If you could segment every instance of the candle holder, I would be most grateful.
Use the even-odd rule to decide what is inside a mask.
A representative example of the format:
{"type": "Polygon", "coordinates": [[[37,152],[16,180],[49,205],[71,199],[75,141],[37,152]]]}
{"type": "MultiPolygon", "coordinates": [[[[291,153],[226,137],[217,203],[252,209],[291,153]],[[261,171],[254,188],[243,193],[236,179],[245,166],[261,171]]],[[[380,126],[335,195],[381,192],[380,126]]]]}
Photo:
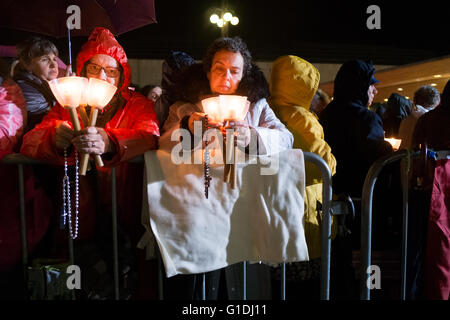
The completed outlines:
{"type": "Polygon", "coordinates": [[[399,148],[401,144],[402,140],[403,139],[389,138],[384,138],[384,140],[390,143],[393,148],[394,151],[397,151],[399,148]]]}
{"type": "Polygon", "coordinates": [[[64,108],[68,110],[70,115],[72,124],[75,132],[79,132],[81,128],[76,110],[80,104],[82,97],[83,93],[86,89],[88,85],[88,79],[83,77],[77,77],[73,76],[71,77],[63,77],[54,79],[49,82],[49,85],[56,99],[60,105],[64,108]]]}
{"type": "Polygon", "coordinates": [[[222,152],[224,163],[224,182],[229,183],[233,189],[235,186],[235,171],[236,153],[237,137],[235,133],[227,138],[227,129],[229,129],[229,121],[232,120],[243,121],[248,111],[247,96],[231,95],[219,95],[219,96],[207,98],[202,101],[203,110],[207,114],[215,121],[224,123],[224,125],[219,128],[222,133],[225,137],[225,139],[223,139],[222,152]]]}
{"type": "MultiPolygon", "coordinates": [[[[99,79],[93,78],[89,78],[89,80],[85,96],[83,97],[87,100],[83,101],[83,102],[91,107],[90,115],[88,123],[89,126],[95,126],[97,121],[98,111],[103,109],[110,101],[114,95],[117,89],[117,87],[105,81],[99,79]]],[[[80,171],[80,175],[85,175],[87,169],[89,154],[83,154],[81,158],[80,171]]],[[[100,155],[95,155],[94,158],[97,165],[101,167],[104,165],[100,155]]]]}

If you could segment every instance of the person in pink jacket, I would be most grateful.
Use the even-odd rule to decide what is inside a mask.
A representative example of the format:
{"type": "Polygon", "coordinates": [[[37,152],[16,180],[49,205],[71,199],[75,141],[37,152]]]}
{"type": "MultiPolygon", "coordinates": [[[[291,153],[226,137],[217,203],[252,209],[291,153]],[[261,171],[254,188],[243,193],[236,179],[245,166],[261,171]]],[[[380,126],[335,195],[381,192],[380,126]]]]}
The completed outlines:
{"type": "MultiPolygon", "coordinates": [[[[21,263],[22,258],[21,228],[18,177],[18,172],[15,166],[1,163],[0,168],[0,222],[0,298],[17,299],[22,298],[23,271],[21,263]]],[[[9,69],[6,62],[0,59],[0,161],[7,155],[18,151],[23,132],[27,122],[26,102],[17,83],[8,77],[9,69]]],[[[42,241],[47,231],[50,219],[51,203],[39,183],[35,178],[31,167],[24,166],[25,214],[26,227],[27,249],[29,256],[33,257],[39,250],[38,246],[42,241]]]]}

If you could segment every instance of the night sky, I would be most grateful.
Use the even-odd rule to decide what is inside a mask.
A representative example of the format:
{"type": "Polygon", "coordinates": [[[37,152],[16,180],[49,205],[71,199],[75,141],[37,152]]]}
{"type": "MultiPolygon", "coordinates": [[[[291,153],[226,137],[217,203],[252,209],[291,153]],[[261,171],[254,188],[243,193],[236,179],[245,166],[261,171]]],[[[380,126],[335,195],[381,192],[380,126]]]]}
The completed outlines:
{"type": "MultiPolygon", "coordinates": [[[[448,39],[450,28],[450,18],[444,1],[429,1],[423,2],[405,1],[358,1],[354,3],[346,1],[298,1],[288,0],[266,1],[244,0],[228,0],[228,5],[240,19],[239,26],[229,26],[229,36],[239,35],[246,41],[255,60],[272,60],[281,55],[294,54],[316,63],[340,63],[353,58],[362,58],[371,59],[376,64],[402,64],[439,57],[450,54],[450,43],[448,39]],[[377,4],[381,10],[381,30],[369,30],[366,26],[366,21],[369,16],[365,11],[370,4],[377,4]]],[[[220,36],[220,29],[209,22],[210,11],[221,6],[222,0],[193,0],[187,1],[155,0],[157,24],[152,24],[118,36],[118,40],[124,47],[129,58],[163,59],[172,49],[185,51],[197,59],[201,59],[205,49],[214,39],[220,36]]],[[[1,44],[14,44],[29,34],[1,28],[1,44]]],[[[67,54],[67,39],[52,39],[59,46],[63,59],[67,54]]],[[[76,54],[86,37],[72,38],[72,53],[76,54]]]]}

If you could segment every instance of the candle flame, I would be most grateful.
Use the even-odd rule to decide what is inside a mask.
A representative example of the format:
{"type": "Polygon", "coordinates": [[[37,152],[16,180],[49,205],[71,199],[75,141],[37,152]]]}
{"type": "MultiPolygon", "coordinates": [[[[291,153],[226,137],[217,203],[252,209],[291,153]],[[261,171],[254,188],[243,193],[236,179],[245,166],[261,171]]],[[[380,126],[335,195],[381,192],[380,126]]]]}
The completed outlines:
{"type": "Polygon", "coordinates": [[[392,146],[395,152],[396,151],[398,150],[400,146],[402,141],[401,139],[391,138],[385,138],[384,140],[390,143],[392,146]]]}

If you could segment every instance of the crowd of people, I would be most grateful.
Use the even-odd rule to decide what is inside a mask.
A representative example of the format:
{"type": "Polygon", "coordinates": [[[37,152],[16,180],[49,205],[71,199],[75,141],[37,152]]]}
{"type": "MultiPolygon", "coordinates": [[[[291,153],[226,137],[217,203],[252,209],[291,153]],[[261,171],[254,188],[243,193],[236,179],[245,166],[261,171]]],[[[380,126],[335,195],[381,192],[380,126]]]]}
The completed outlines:
{"type": "MultiPolygon", "coordinates": [[[[295,148],[314,153],[323,158],[330,168],[334,195],[360,199],[364,180],[371,165],[379,158],[395,152],[384,137],[395,136],[403,140],[401,148],[417,148],[423,145],[436,150],[449,148],[450,83],[446,85],[442,94],[430,86],[421,87],[415,94],[413,103],[398,94],[391,95],[382,116],[369,110],[377,91],[374,66],[369,62],[360,60],[346,61],[335,77],[333,101],[319,88],[320,73],[311,63],[297,56],[288,55],[277,58],[273,63],[269,82],[255,63],[244,41],[238,37],[217,39],[207,48],[203,61],[197,62],[185,52],[172,52],[163,63],[161,85],[148,85],[138,90],[131,90],[131,71],[125,51],[110,31],[104,28],[96,28],[78,54],[76,62],[76,75],[104,80],[117,87],[115,95],[99,115],[95,126],[88,126],[80,115],[81,131],[75,132],[69,112],[56,101],[48,82],[58,77],[58,48],[45,38],[32,37],[17,45],[19,62],[11,74],[10,66],[1,61],[0,94],[0,159],[14,152],[44,162],[47,166],[27,166],[25,172],[25,195],[28,249],[31,257],[67,257],[66,230],[61,224],[63,164],[68,163],[70,174],[74,174],[79,155],[83,154],[100,155],[105,165],[99,168],[92,162],[86,176],[79,176],[79,186],[71,185],[77,197],[77,218],[81,225],[74,223],[76,261],[84,271],[81,299],[112,299],[111,279],[111,168],[116,167],[119,232],[119,260],[121,279],[121,299],[156,298],[156,261],[146,261],[143,251],[135,247],[143,233],[141,221],[143,180],[143,164],[128,161],[148,151],[173,147],[172,133],[179,128],[187,130],[195,140],[194,122],[207,123],[209,127],[224,126],[205,113],[200,100],[217,95],[242,95],[247,97],[249,108],[245,120],[229,119],[227,129],[233,129],[237,137],[237,145],[248,153],[255,144],[257,154],[269,154],[275,150],[295,148]]],[[[0,294],[2,298],[24,294],[17,286],[22,279],[19,207],[11,198],[18,197],[16,173],[2,163],[0,170],[2,181],[12,181],[12,185],[2,184],[0,224],[0,294]]],[[[305,280],[319,279],[322,182],[318,167],[306,163],[306,177],[304,229],[310,261],[288,265],[294,286],[305,280]]],[[[389,206],[375,207],[375,245],[384,238],[389,218],[399,219],[401,212],[395,212],[393,202],[401,203],[402,199],[393,199],[392,195],[398,186],[392,173],[375,192],[375,200],[391,199],[389,206]]],[[[183,275],[166,279],[166,298],[196,299],[200,296],[198,275],[183,275]]],[[[333,220],[333,250],[349,249],[343,255],[349,255],[358,243],[358,205],[353,224],[344,226],[352,231],[351,235],[338,233],[338,222],[333,220]],[[352,236],[350,247],[343,246],[339,241],[346,241],[352,236]]],[[[332,267],[345,273],[337,278],[334,298],[355,297],[347,282],[355,281],[349,257],[332,267]]],[[[208,284],[218,288],[224,276],[218,270],[208,274],[208,284]]],[[[90,106],[80,106],[78,113],[90,114],[90,106]]],[[[216,300],[224,294],[218,291],[208,297],[216,300]]]]}

